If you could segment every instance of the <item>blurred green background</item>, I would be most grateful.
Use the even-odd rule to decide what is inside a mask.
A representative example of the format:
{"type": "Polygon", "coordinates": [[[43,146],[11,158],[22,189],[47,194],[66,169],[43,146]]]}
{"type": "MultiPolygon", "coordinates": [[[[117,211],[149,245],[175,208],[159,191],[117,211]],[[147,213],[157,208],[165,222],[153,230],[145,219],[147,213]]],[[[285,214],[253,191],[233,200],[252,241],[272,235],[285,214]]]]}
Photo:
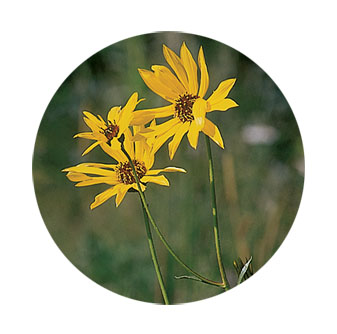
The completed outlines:
{"type": "MultiPolygon", "coordinates": [[[[235,77],[237,81],[230,95],[240,106],[227,112],[214,112],[207,115],[220,129],[226,145],[225,151],[212,144],[215,167],[216,187],[223,258],[229,280],[235,286],[236,276],[232,263],[234,259],[253,256],[253,267],[255,272],[269,260],[285,238],[295,218],[301,198],[304,179],[304,160],[302,142],[295,118],[286,100],[278,88],[265,72],[244,55],[225,45],[210,39],[183,33],[163,32],[134,37],[109,46],[86,60],[65,80],[52,99],[43,117],[36,140],[33,163],[34,184],[39,207],[47,228],[58,246],[69,260],[82,272],[100,285],[124,296],[143,301],[161,303],[162,299],[149,253],[139,196],[135,193],[128,193],[119,208],[115,207],[114,198],[92,211],[88,208],[95,195],[106,189],[106,185],[77,188],[65,176],[61,169],[86,161],[111,163],[110,158],[97,148],[85,157],[80,155],[90,142],[84,139],[72,139],[73,135],[87,129],[82,119],[82,111],[87,110],[105,117],[112,106],[123,105],[135,90],[146,100],[138,105],[139,109],[162,106],[168,104],[145,86],[136,68],[150,69],[153,64],[167,65],[161,51],[163,42],[177,53],[184,40],[196,60],[199,47],[203,46],[210,77],[210,84],[206,99],[223,79],[235,77]]],[[[168,188],[150,183],[146,192],[151,211],[167,240],[184,261],[195,270],[211,279],[220,280],[214,246],[206,153],[203,136],[200,136],[197,151],[190,148],[185,135],[173,161],[169,161],[167,144],[158,152],[154,168],[173,166],[186,168],[187,174],[174,173],[166,174],[172,185],[168,188]]],[[[158,255],[171,303],[183,303],[203,299],[221,293],[219,289],[195,281],[175,280],[174,275],[188,274],[172,258],[154,235],[158,255]]]]}

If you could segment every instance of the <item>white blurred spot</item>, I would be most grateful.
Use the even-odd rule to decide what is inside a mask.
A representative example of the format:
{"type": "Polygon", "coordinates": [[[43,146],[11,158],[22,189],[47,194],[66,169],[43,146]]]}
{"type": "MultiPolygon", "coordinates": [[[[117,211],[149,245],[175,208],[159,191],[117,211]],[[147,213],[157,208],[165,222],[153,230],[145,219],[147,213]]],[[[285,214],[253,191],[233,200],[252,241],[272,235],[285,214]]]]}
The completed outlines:
{"type": "Polygon", "coordinates": [[[298,159],[295,163],[295,167],[301,175],[304,175],[305,169],[304,159],[302,158],[298,159]]]}
{"type": "Polygon", "coordinates": [[[257,144],[265,144],[269,145],[275,142],[279,137],[279,132],[273,127],[268,125],[260,124],[255,124],[253,125],[248,125],[243,128],[242,133],[242,137],[244,141],[245,142],[252,145],[257,144]]]}

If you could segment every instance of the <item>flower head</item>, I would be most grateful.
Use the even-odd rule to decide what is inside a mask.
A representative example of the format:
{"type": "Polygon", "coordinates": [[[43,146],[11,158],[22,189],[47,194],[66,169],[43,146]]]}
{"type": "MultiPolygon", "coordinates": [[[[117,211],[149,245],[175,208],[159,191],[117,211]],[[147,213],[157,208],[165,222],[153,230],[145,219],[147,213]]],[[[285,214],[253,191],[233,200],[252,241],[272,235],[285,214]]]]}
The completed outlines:
{"type": "Polygon", "coordinates": [[[138,100],[138,93],[134,92],[122,109],[120,106],[111,108],[107,116],[107,123],[99,114],[97,117],[88,111],[83,112],[84,116],[83,118],[88,127],[91,129],[91,132],[85,132],[74,135],[74,138],[84,138],[94,140],[96,141],[88,147],[83,153],[82,156],[88,153],[99,144],[105,152],[111,155],[111,151],[120,149],[120,144],[117,139],[128,129],[133,116],[133,112],[138,103],[143,100],[138,100]]]}
{"type": "MultiPolygon", "coordinates": [[[[138,190],[136,182],[131,165],[124,153],[116,151],[114,158],[119,162],[116,164],[89,163],[84,163],[62,170],[67,173],[67,176],[70,181],[77,182],[75,186],[80,187],[101,184],[106,184],[112,186],[96,196],[94,201],[89,207],[93,209],[102,204],[116,194],[116,206],[118,207],[126,194],[130,189],[138,190]]],[[[186,172],[184,169],[175,167],[168,167],[161,169],[151,169],[154,163],[154,155],[151,141],[146,141],[142,140],[135,142],[131,140],[132,136],[130,129],[126,129],[124,133],[125,137],[124,142],[124,148],[130,156],[135,167],[137,175],[140,181],[142,191],[144,191],[148,182],[150,182],[165,186],[169,186],[169,182],[164,175],[157,175],[162,172],[186,172]]],[[[133,127],[135,136],[144,127],[137,126],[133,127]]]]}
{"type": "Polygon", "coordinates": [[[206,114],[215,110],[225,111],[230,108],[238,106],[236,102],[227,97],[236,80],[237,79],[229,79],[220,83],[218,87],[211,95],[208,99],[204,98],[209,86],[209,76],[202,47],[200,47],[198,58],[198,62],[200,73],[200,84],[198,81],[198,68],[192,56],[185,43],[183,43],[180,52],[180,57],[171,50],[167,46],[163,45],[163,53],[166,60],[174,72],[164,66],[154,65],[151,67],[152,71],[141,69],[138,70],[146,85],[155,93],[172,104],[164,107],[135,111],[131,124],[145,124],[155,118],[173,116],[173,118],[162,124],[157,126],[152,133],[148,133],[148,135],[155,135],[157,138],[154,149],[158,150],[170,137],[174,136],[172,140],[169,144],[169,150],[170,158],[172,159],[183,137],[186,133],[191,146],[196,149],[198,142],[199,132],[202,131],[221,147],[224,147],[222,138],[219,129],[210,120],[206,118],[206,114]]]}

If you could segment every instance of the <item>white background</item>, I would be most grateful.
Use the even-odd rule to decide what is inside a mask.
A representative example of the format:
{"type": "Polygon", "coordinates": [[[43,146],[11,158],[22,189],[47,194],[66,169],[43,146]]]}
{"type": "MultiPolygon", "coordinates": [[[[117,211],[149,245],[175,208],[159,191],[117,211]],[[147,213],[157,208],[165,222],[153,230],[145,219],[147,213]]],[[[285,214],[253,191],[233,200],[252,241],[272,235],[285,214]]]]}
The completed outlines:
{"type": "Polygon", "coordinates": [[[6,1],[1,4],[1,91],[1,174],[0,289],[0,333],[143,333],[179,333],[183,332],[206,333],[336,333],[336,241],[337,235],[336,202],[336,97],[337,93],[336,10],[333,6],[334,1],[320,1],[318,6],[312,1],[157,1],[6,1]],[[300,127],[305,148],[306,176],[304,193],[300,209],[294,225],[279,251],[260,271],[244,284],[223,295],[200,302],[166,307],[133,301],[107,291],[83,275],[68,262],[53,242],[44,225],[35,200],[31,172],[31,162],[35,138],[41,118],[52,96],[62,82],[80,63],[99,50],[124,38],[161,30],[176,30],[203,35],[220,41],[241,51],[264,69],[278,85],[291,105],[300,127]]]}

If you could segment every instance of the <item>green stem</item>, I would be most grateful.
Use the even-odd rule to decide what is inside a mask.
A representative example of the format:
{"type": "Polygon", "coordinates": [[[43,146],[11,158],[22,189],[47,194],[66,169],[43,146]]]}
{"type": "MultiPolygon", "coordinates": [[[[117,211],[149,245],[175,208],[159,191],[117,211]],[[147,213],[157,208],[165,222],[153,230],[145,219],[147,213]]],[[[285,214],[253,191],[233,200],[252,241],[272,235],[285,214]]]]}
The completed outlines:
{"type": "Polygon", "coordinates": [[[140,197],[144,208],[147,215],[153,228],[164,245],[174,259],[188,271],[200,280],[201,282],[227,289],[223,282],[216,282],[206,278],[196,272],[183,262],[168,243],[159,229],[154,220],[149,210],[146,200],[145,195],[141,189],[140,182],[137,174],[132,160],[130,156],[127,152],[122,143],[121,148],[123,152],[126,156],[132,168],[140,197]]]}
{"type": "Polygon", "coordinates": [[[181,260],[179,256],[175,253],[171,246],[168,243],[156,224],[149,210],[145,197],[144,193],[140,192],[144,206],[150,221],[155,231],[162,242],[174,259],[188,271],[195,276],[201,281],[207,284],[209,284],[222,287],[223,284],[218,282],[213,281],[204,277],[193,270],[181,260]]]}
{"type": "Polygon", "coordinates": [[[230,287],[227,279],[225,271],[223,265],[221,254],[220,240],[217,214],[216,197],[215,186],[214,175],[214,171],[212,155],[209,136],[205,135],[206,146],[207,150],[208,157],[209,177],[210,188],[211,196],[212,207],[213,223],[213,228],[215,243],[216,253],[218,265],[221,277],[222,282],[226,289],[230,287]]]}
{"type": "MultiPolygon", "coordinates": [[[[141,197],[142,208],[143,208],[144,219],[149,247],[152,259],[157,277],[160,287],[164,302],[168,306],[169,302],[161,273],[154,245],[150,227],[147,213],[145,209],[143,199],[142,201],[142,196],[139,197],[141,197]]],[[[140,196],[141,195],[142,194],[141,188],[139,180],[134,164],[129,155],[126,151],[123,144],[123,141],[121,141],[121,148],[127,157],[131,166],[139,191],[140,196]]]]}
{"type": "Polygon", "coordinates": [[[146,228],[147,237],[152,260],[154,265],[155,270],[160,287],[165,304],[168,305],[169,303],[162,276],[158,262],[151,232],[147,214],[144,207],[144,206],[141,200],[143,210],[145,226],[146,228]]]}

